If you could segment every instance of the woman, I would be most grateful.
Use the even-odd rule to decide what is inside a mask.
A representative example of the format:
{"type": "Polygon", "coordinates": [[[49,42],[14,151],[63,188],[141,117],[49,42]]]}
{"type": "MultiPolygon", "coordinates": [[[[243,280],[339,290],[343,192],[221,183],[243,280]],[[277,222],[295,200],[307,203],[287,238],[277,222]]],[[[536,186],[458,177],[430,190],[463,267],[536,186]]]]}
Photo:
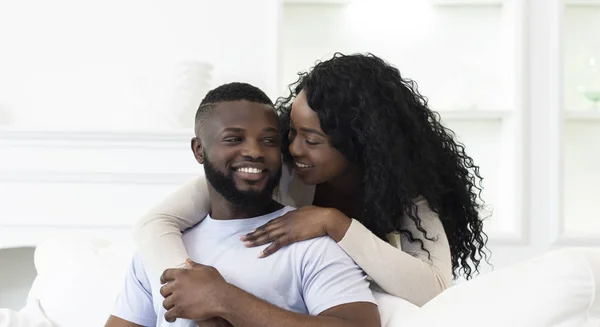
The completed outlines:
{"type": "MultiPolygon", "coordinates": [[[[298,81],[290,86],[290,95],[276,103],[284,128],[283,154],[286,165],[295,172],[282,177],[278,201],[299,208],[240,238],[248,247],[271,243],[263,253],[263,257],[290,243],[326,235],[335,240],[382,290],[420,306],[450,286],[453,278],[462,274],[468,279],[477,271],[481,260],[488,257],[484,250],[487,238],[483,230],[477,200],[480,189],[475,183],[481,178],[473,161],[464,151],[464,147],[453,140],[453,133],[440,124],[439,117],[431,111],[411,81],[402,78],[398,70],[374,55],[348,55],[336,54],[332,59],[319,63],[308,73],[301,74],[298,81]]],[[[201,177],[179,190],[140,221],[136,227],[136,237],[142,253],[159,271],[183,263],[188,256],[181,240],[181,232],[202,220],[209,210],[205,179],[201,177]]]]}

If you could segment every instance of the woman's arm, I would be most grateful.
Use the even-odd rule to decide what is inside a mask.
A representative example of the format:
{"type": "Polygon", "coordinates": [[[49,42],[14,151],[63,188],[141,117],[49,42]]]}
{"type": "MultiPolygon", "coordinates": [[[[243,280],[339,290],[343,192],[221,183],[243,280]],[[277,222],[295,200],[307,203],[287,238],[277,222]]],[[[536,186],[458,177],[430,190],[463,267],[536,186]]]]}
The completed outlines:
{"type": "Polygon", "coordinates": [[[405,299],[417,305],[421,306],[450,286],[452,282],[451,260],[449,244],[441,222],[437,215],[430,210],[427,203],[423,198],[416,202],[422,228],[427,231],[427,237],[436,241],[429,241],[417,228],[414,222],[407,217],[403,219],[403,228],[410,231],[414,237],[420,239],[428,252],[421,249],[421,245],[397,234],[391,234],[390,243],[381,240],[359,222],[348,217],[337,209],[308,206],[287,213],[283,216],[275,219],[241,238],[250,247],[271,243],[263,250],[262,257],[268,256],[279,249],[292,243],[327,235],[331,237],[385,292],[405,299]]]}
{"type": "Polygon", "coordinates": [[[418,231],[414,222],[407,217],[404,217],[404,228],[410,231],[414,237],[422,240],[425,248],[430,254],[422,250],[419,242],[411,242],[404,236],[400,237],[400,245],[392,239],[390,243],[400,246],[401,250],[383,241],[354,219],[344,236],[338,243],[355,262],[387,293],[407,300],[419,306],[423,305],[452,284],[452,270],[450,248],[443,226],[439,218],[429,207],[425,199],[421,198],[416,202],[422,228],[426,230],[428,238],[432,238],[436,241],[427,240],[422,232],[418,231]]]}
{"type": "Polygon", "coordinates": [[[204,219],[210,210],[210,202],[206,180],[204,174],[189,182],[170,195],[134,224],[134,238],[147,267],[152,271],[154,276],[159,276],[166,269],[184,265],[188,255],[183,243],[181,232],[195,225],[204,219]]]}
{"type": "MultiPolygon", "coordinates": [[[[147,268],[152,274],[152,278],[156,280],[167,268],[183,267],[189,257],[182,240],[182,232],[202,221],[210,211],[210,199],[206,177],[202,171],[201,175],[180,188],[155,207],[134,225],[134,238],[147,268]]],[[[278,191],[273,196],[275,200],[287,205],[296,205],[286,194],[291,179],[291,175],[288,167],[284,166],[278,191]]],[[[307,190],[307,195],[312,195],[310,186],[294,186],[299,190],[307,190]]]]}

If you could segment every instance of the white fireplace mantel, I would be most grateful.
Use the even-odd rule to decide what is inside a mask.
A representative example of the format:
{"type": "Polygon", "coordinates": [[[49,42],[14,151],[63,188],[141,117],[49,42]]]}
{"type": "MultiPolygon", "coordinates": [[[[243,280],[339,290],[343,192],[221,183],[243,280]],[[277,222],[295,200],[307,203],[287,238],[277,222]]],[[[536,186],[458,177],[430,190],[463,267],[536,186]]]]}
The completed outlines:
{"type": "Polygon", "coordinates": [[[2,209],[0,215],[0,247],[34,246],[46,238],[65,234],[118,241],[129,241],[131,237],[131,224],[169,193],[198,174],[201,168],[193,158],[190,148],[191,130],[167,132],[62,131],[16,130],[2,129],[0,133],[0,195],[2,209]]]}

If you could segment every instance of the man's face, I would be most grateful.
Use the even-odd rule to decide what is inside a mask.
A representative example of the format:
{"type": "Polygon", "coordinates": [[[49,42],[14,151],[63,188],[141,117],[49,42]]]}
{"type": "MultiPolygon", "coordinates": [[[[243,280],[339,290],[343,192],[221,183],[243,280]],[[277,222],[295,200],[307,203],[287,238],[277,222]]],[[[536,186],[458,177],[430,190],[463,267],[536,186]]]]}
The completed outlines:
{"type": "Polygon", "coordinates": [[[281,174],[281,158],[278,122],[276,114],[271,106],[247,101],[220,102],[204,123],[201,133],[201,142],[195,140],[192,144],[192,148],[197,159],[204,167],[206,177],[211,186],[227,200],[237,205],[259,205],[270,201],[274,188],[278,185],[281,174]]]}

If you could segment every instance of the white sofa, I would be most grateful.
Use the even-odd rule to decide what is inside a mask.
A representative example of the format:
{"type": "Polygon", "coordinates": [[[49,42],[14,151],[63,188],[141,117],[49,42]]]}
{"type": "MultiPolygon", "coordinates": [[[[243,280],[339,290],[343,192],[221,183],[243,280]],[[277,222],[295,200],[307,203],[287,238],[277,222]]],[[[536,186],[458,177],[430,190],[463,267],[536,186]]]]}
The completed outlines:
{"type": "MultiPolygon", "coordinates": [[[[398,298],[383,294],[376,294],[384,327],[479,326],[565,327],[570,326],[600,327],[600,249],[574,248],[553,251],[546,254],[479,277],[471,281],[456,285],[420,308],[398,298]]],[[[46,241],[37,248],[35,255],[35,263],[38,274],[31,289],[26,307],[17,312],[0,308],[0,327],[90,327],[103,326],[109,314],[116,294],[122,285],[124,273],[134,249],[132,245],[112,244],[106,242],[64,238],[46,241]]]]}

